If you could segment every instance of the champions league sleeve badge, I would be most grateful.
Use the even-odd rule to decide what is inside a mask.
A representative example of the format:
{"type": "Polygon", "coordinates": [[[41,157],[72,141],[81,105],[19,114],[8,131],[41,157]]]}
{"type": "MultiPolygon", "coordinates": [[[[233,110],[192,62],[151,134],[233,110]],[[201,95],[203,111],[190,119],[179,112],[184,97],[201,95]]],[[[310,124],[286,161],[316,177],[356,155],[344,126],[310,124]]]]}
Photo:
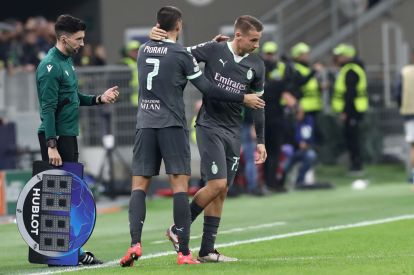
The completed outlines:
{"type": "Polygon", "coordinates": [[[79,163],[66,163],[61,167],[57,168],[49,166],[47,162],[37,161],[33,163],[33,177],[28,181],[20,194],[17,202],[16,215],[17,224],[21,235],[29,247],[29,263],[35,263],[52,265],[77,266],[79,261],[79,250],[89,238],[94,228],[96,217],[96,206],[91,192],[83,179],[83,166],[79,163]]]}

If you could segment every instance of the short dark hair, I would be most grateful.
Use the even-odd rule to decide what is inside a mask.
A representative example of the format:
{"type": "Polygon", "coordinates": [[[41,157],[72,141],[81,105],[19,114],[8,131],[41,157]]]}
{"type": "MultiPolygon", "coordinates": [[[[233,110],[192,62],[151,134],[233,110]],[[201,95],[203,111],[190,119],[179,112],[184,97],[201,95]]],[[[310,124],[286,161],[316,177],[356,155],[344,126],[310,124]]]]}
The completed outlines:
{"type": "Polygon", "coordinates": [[[63,33],[73,34],[79,31],[85,31],[86,29],[86,24],[80,19],[67,14],[63,15],[60,15],[57,19],[55,25],[55,32],[57,37],[59,38],[63,33]]]}
{"type": "Polygon", "coordinates": [[[160,28],[166,31],[171,31],[175,28],[178,21],[182,20],[182,13],[177,7],[171,6],[165,6],[160,9],[157,13],[157,21],[160,26],[160,28]]]}
{"type": "Polygon", "coordinates": [[[256,18],[252,16],[248,15],[244,15],[237,18],[234,25],[235,30],[239,30],[243,33],[247,33],[249,31],[254,29],[255,30],[260,33],[263,29],[263,24],[256,18]]]}

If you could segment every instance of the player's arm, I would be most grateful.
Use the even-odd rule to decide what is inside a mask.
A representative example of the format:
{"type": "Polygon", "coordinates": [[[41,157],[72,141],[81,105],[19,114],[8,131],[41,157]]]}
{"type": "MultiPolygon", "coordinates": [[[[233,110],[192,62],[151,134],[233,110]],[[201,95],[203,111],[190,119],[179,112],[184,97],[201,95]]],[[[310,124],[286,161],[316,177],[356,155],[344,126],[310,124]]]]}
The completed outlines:
{"type": "Polygon", "coordinates": [[[256,159],[255,163],[258,164],[264,163],[267,157],[267,153],[265,147],[265,116],[264,109],[254,109],[253,111],[252,109],[255,129],[256,135],[257,145],[257,149],[259,157],[260,158],[256,159]]]}
{"type": "MultiPolygon", "coordinates": [[[[151,40],[160,41],[164,39],[168,38],[167,33],[165,30],[159,28],[160,26],[157,22],[156,26],[155,26],[150,30],[149,37],[151,40]]],[[[222,34],[218,34],[211,40],[218,42],[228,41],[230,38],[231,37],[222,34]]]]}
{"type": "Polygon", "coordinates": [[[210,60],[212,55],[216,50],[217,45],[218,47],[218,43],[215,41],[208,41],[196,45],[194,46],[188,47],[186,48],[189,53],[191,53],[197,61],[198,62],[208,62],[209,58],[210,60]]]}
{"type": "Polygon", "coordinates": [[[188,78],[192,83],[205,97],[218,100],[225,102],[236,102],[243,103],[253,109],[260,108],[263,110],[265,104],[263,100],[259,98],[259,96],[252,94],[238,94],[230,92],[219,87],[208,81],[206,77],[200,71],[194,75],[194,78],[188,77],[188,78]]]}
{"type": "MultiPolygon", "coordinates": [[[[257,145],[257,150],[260,157],[254,163],[258,164],[264,163],[267,157],[267,153],[265,147],[265,116],[264,109],[253,110],[253,116],[256,133],[257,145]]],[[[265,73],[265,69],[263,61],[260,61],[254,72],[254,78],[250,85],[251,91],[255,94],[260,96],[264,94],[265,73]]]]}
{"type": "Polygon", "coordinates": [[[264,144],[265,142],[265,116],[264,109],[254,109],[256,110],[252,110],[253,117],[256,134],[257,143],[260,144],[264,144]]]}
{"type": "Polygon", "coordinates": [[[256,95],[245,95],[233,93],[229,91],[223,89],[208,81],[206,77],[202,73],[199,67],[197,62],[193,56],[187,52],[183,51],[179,57],[183,70],[188,80],[190,80],[195,87],[206,97],[222,101],[229,102],[237,102],[246,104],[249,108],[264,108],[264,101],[256,95]]]}
{"type": "MultiPolygon", "coordinates": [[[[228,37],[220,34],[213,38],[213,40],[201,43],[193,46],[187,47],[187,51],[193,55],[197,61],[198,62],[206,62],[211,51],[214,51],[214,47],[216,46],[218,41],[219,42],[224,41],[228,39],[228,37]]],[[[152,28],[149,34],[149,38],[152,40],[159,41],[163,39],[167,38],[167,32],[159,28],[159,24],[158,24],[152,28]]]]}

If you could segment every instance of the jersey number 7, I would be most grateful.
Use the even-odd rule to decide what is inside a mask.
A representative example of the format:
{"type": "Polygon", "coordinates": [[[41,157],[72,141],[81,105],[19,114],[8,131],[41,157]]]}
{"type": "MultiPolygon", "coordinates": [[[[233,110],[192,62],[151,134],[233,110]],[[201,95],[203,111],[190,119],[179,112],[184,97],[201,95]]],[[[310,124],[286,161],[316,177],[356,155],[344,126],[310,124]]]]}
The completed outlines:
{"type": "Polygon", "coordinates": [[[147,90],[152,90],[152,79],[157,75],[158,75],[159,70],[159,66],[160,62],[159,59],[151,58],[147,58],[146,61],[146,63],[151,64],[155,65],[154,66],[153,70],[149,73],[148,72],[147,81],[147,90]]]}

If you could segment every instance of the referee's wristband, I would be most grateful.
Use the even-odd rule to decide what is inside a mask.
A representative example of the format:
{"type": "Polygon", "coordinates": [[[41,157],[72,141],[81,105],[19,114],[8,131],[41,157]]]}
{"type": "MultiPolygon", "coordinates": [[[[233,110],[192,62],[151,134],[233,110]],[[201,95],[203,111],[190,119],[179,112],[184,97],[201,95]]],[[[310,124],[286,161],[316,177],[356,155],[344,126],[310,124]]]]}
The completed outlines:
{"type": "Polygon", "coordinates": [[[104,104],[102,101],[102,95],[98,95],[100,96],[96,96],[95,99],[95,104],[98,105],[104,104]]]}
{"type": "Polygon", "coordinates": [[[56,148],[57,146],[57,139],[55,138],[51,138],[47,140],[47,147],[50,148],[56,148]]]}

